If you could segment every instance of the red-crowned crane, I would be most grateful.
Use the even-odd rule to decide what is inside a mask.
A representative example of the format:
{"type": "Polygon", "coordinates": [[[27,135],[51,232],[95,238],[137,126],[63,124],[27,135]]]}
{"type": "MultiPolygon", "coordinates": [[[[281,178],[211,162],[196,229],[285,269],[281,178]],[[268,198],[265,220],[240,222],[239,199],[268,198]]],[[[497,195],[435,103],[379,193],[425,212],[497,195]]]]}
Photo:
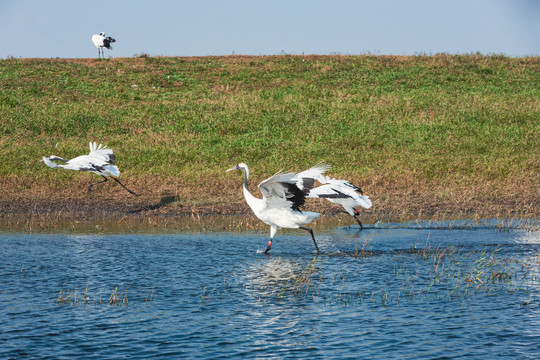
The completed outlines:
{"type": "Polygon", "coordinates": [[[269,252],[271,248],[273,238],[279,228],[297,228],[305,230],[309,232],[318,253],[320,253],[312,229],[302,226],[309,224],[321,214],[313,212],[300,210],[304,204],[307,193],[315,181],[314,180],[330,167],[322,163],[300,173],[284,173],[280,171],[271,177],[261,182],[258,186],[263,196],[262,199],[254,197],[249,190],[248,184],[249,174],[249,167],[244,163],[240,163],[234,167],[226,171],[239,170],[244,173],[243,192],[247,203],[258,218],[262,221],[270,226],[270,239],[267,247],[265,253],[269,252]]]}
{"type": "Polygon", "coordinates": [[[321,174],[317,179],[322,185],[309,190],[307,197],[316,198],[324,198],[333,203],[342,205],[346,211],[356,219],[361,229],[364,227],[358,217],[359,213],[356,209],[356,207],[360,206],[367,209],[372,207],[372,203],[368,196],[364,196],[361,189],[348,181],[335,179],[329,177],[321,174]]]}
{"type": "Polygon", "coordinates": [[[102,176],[105,180],[90,184],[88,188],[90,191],[94,185],[108,181],[108,177],[110,177],[122,186],[126,190],[130,193],[137,196],[137,194],[126,187],[118,180],[120,173],[118,168],[115,164],[116,160],[113,150],[101,144],[97,145],[96,142],[89,142],[90,153],[87,155],[81,155],[70,160],[66,160],[60,157],[52,155],[49,157],[43,157],[43,162],[48,166],[52,168],[60,168],[72,170],[90,172],[102,176]],[[52,160],[56,160],[65,163],[63,164],[56,163],[52,160]]]}
{"type": "Polygon", "coordinates": [[[105,33],[101,32],[98,36],[97,34],[92,35],[92,41],[97,48],[98,50],[98,58],[103,57],[104,57],[103,48],[106,48],[112,50],[112,46],[110,44],[115,42],[116,41],[114,38],[110,37],[105,37],[105,33]]]}

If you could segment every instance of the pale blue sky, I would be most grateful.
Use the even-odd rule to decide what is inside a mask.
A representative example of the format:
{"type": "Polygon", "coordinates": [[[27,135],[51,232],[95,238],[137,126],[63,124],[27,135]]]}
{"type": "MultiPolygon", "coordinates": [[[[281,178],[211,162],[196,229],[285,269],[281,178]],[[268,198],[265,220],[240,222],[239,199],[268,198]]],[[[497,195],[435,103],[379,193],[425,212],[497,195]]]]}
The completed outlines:
{"type": "Polygon", "coordinates": [[[97,51],[91,41],[91,35],[103,31],[117,40],[112,51],[106,51],[106,56],[128,57],[143,53],[153,56],[193,56],[241,54],[252,55],[299,54],[411,54],[462,53],[505,54],[511,56],[540,55],[540,0],[262,0],[108,0],[81,1],[77,0],[0,0],[0,57],[37,57],[86,58],[97,57],[97,51]]]}

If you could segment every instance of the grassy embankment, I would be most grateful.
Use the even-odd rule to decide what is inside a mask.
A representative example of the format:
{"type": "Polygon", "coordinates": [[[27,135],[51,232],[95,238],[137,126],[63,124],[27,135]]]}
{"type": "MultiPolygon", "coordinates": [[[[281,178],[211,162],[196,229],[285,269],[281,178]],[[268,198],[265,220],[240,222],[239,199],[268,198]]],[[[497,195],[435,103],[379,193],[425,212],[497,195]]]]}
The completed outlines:
{"type": "Polygon", "coordinates": [[[440,56],[400,57],[366,56],[306,56],[166,58],[76,59],[0,59],[0,159],[0,203],[3,211],[53,209],[135,209],[158,204],[161,196],[178,196],[177,200],[155,211],[174,213],[194,211],[244,211],[240,174],[223,172],[241,160],[250,166],[254,191],[258,182],[281,169],[300,171],[323,160],[334,165],[330,175],[357,183],[373,199],[374,207],[366,215],[394,214],[406,217],[441,216],[538,216],[540,159],[540,58],[509,58],[501,56],[440,56]],[[100,179],[92,174],[48,169],[39,159],[52,154],[69,158],[88,152],[88,141],[102,142],[115,150],[124,184],[143,195],[136,199],[112,182],[96,186],[92,194],[86,191],[87,184],[100,179]]]}

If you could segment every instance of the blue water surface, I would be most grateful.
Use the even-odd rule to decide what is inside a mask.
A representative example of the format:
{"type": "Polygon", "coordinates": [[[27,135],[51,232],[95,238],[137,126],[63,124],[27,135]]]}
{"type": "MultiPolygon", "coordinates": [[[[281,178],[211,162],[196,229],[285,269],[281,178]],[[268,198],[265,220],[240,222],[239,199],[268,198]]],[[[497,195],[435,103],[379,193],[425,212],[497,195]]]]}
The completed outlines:
{"type": "Polygon", "coordinates": [[[57,358],[64,359],[230,358],[390,359],[398,358],[433,359],[437,358],[540,359],[540,232],[520,230],[502,231],[491,223],[481,226],[437,226],[409,223],[373,227],[360,231],[354,226],[316,231],[316,238],[322,253],[316,257],[309,233],[301,230],[280,231],[274,240],[271,255],[263,255],[269,234],[257,232],[234,233],[230,232],[121,233],[0,233],[0,358],[33,359],[57,358]]]}

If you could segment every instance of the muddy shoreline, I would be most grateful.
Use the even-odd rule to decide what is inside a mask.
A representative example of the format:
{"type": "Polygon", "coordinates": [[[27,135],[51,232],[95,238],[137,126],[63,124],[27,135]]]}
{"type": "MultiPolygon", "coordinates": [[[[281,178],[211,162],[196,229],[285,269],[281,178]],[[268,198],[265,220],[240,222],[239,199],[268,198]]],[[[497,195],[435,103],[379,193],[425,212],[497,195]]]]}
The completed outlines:
{"type": "MultiPolygon", "coordinates": [[[[176,195],[148,196],[132,198],[106,195],[84,198],[80,197],[60,198],[53,196],[47,199],[5,198],[0,198],[0,222],[6,219],[15,217],[30,218],[36,216],[60,219],[97,219],[119,217],[158,217],[168,218],[192,216],[233,215],[253,216],[251,211],[244,201],[204,204],[192,204],[176,195]]],[[[373,208],[360,210],[361,218],[368,223],[389,220],[422,220],[499,218],[540,218],[540,200],[535,198],[508,197],[503,199],[472,199],[468,201],[444,201],[411,195],[397,195],[390,201],[383,198],[373,198],[373,208]]],[[[305,207],[305,210],[315,211],[327,216],[338,216],[345,215],[340,206],[317,199],[305,207]]]]}

